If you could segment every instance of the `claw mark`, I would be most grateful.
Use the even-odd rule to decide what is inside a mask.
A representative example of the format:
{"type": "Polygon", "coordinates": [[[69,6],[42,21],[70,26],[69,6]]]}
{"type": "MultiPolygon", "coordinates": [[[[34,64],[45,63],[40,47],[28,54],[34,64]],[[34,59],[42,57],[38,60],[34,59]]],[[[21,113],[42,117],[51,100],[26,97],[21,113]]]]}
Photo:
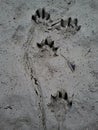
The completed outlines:
{"type": "Polygon", "coordinates": [[[32,21],[33,19],[36,23],[36,16],[34,15],[32,15],[32,21]]]}
{"type": "Polygon", "coordinates": [[[68,100],[68,97],[67,92],[65,92],[64,97],[65,100],[68,100]]]}
{"type": "Polygon", "coordinates": [[[41,17],[40,14],[40,9],[38,10],[37,8],[36,13],[36,15],[40,18],[41,17]]]}
{"type": "Polygon", "coordinates": [[[42,19],[46,18],[45,17],[45,10],[46,9],[42,8],[42,19]]]}
{"type": "Polygon", "coordinates": [[[54,44],[54,41],[52,41],[49,46],[51,47],[49,48],[53,48],[54,44]]]}
{"type": "Polygon", "coordinates": [[[51,98],[56,101],[57,97],[52,95],[51,93],[51,98]]]}
{"type": "Polygon", "coordinates": [[[53,51],[56,52],[57,51],[59,47],[53,47],[53,51]]]}
{"type": "Polygon", "coordinates": [[[72,106],[72,102],[71,100],[68,104],[71,108],[72,106]]]}
{"type": "Polygon", "coordinates": [[[59,98],[62,98],[62,94],[59,90],[59,98]]]}
{"type": "Polygon", "coordinates": [[[78,19],[76,18],[75,17],[74,22],[75,26],[78,26],[78,19]]]}
{"type": "Polygon", "coordinates": [[[68,27],[70,27],[72,20],[70,16],[68,19],[68,27]]]}
{"type": "Polygon", "coordinates": [[[65,27],[65,24],[63,19],[61,19],[61,27],[65,27]]]}
{"type": "Polygon", "coordinates": [[[42,44],[38,43],[37,42],[37,47],[40,48],[44,47],[43,46],[42,44]]]}
{"type": "Polygon", "coordinates": [[[49,20],[50,18],[50,14],[48,13],[46,13],[46,20],[49,20]]]}

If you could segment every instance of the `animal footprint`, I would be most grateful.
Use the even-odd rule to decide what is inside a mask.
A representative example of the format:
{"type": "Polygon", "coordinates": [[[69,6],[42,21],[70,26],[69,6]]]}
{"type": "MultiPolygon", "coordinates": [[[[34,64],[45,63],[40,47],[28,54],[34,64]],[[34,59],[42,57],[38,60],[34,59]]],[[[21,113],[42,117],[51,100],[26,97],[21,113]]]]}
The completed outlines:
{"type": "Polygon", "coordinates": [[[62,89],[58,91],[57,92],[57,93],[53,95],[51,95],[51,101],[49,105],[48,103],[48,105],[51,110],[51,111],[55,113],[55,118],[56,116],[57,121],[63,121],[65,118],[65,116],[67,112],[72,106],[72,100],[69,99],[67,92],[63,89],[62,89]]]}
{"type": "Polygon", "coordinates": [[[62,29],[64,29],[67,34],[69,31],[69,33],[74,34],[81,29],[81,25],[78,25],[78,19],[76,18],[72,20],[72,18],[70,16],[67,20],[61,19],[60,24],[60,25],[55,28],[59,30],[62,29]]]}
{"type": "Polygon", "coordinates": [[[61,91],[57,91],[57,93],[53,96],[52,94],[51,97],[52,101],[54,102],[58,100],[64,100],[68,103],[66,104],[71,107],[72,105],[72,101],[69,100],[67,92],[64,90],[59,90],[61,91]]]}
{"type": "Polygon", "coordinates": [[[47,37],[47,38],[41,41],[41,43],[37,43],[37,47],[42,50],[41,51],[41,52],[45,52],[46,49],[48,51],[51,50],[54,56],[57,56],[57,51],[59,47],[55,47],[54,45],[54,41],[50,38],[52,37],[47,37]]]}
{"type": "Polygon", "coordinates": [[[49,22],[51,22],[50,14],[47,12],[46,12],[45,8],[39,8],[41,9],[37,9],[34,15],[32,15],[32,20],[36,23],[38,24],[41,23],[44,25],[48,25],[49,22]]]}

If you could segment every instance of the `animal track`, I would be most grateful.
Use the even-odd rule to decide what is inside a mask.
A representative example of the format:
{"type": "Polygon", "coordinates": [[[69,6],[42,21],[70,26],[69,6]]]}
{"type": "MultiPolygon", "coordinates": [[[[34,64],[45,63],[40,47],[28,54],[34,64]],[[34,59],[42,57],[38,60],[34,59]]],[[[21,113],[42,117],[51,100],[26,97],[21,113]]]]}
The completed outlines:
{"type": "Polygon", "coordinates": [[[48,105],[52,112],[54,112],[56,117],[57,121],[61,121],[65,119],[65,116],[67,112],[72,106],[72,100],[69,99],[67,92],[63,89],[62,89],[58,91],[57,92],[57,93],[53,95],[51,95],[51,101],[49,105],[48,105]]]}
{"type": "Polygon", "coordinates": [[[51,95],[51,98],[53,102],[56,101],[60,100],[64,100],[68,103],[66,104],[71,107],[72,105],[72,101],[69,101],[68,95],[66,91],[64,90],[59,90],[61,91],[56,91],[58,92],[54,95],[51,95]]]}
{"type": "Polygon", "coordinates": [[[34,15],[32,15],[32,19],[35,23],[40,24],[38,23],[43,23],[44,25],[48,25],[49,22],[51,22],[50,14],[44,9],[46,8],[41,8],[36,10],[34,15]]]}
{"type": "Polygon", "coordinates": [[[50,38],[52,37],[47,37],[47,38],[41,41],[41,43],[37,43],[37,47],[42,50],[40,51],[42,52],[49,51],[50,48],[51,52],[52,50],[53,56],[57,56],[57,51],[59,47],[55,47],[54,45],[54,41],[50,38]],[[48,47],[48,48],[47,49],[47,47],[48,47]]]}
{"type": "Polygon", "coordinates": [[[51,21],[50,14],[44,9],[46,8],[40,8],[36,10],[34,15],[32,15],[32,19],[36,24],[40,24],[40,22],[43,26],[44,25],[48,26],[48,30],[52,30],[56,29],[59,30],[63,30],[63,34],[66,33],[66,37],[67,36],[71,34],[73,34],[73,35],[77,33],[81,28],[81,25],[78,25],[78,19],[76,18],[72,19],[70,16],[67,20],[61,19],[60,21],[56,21],[56,22],[52,20],[51,21]]]}
{"type": "Polygon", "coordinates": [[[62,27],[66,27],[66,26],[70,28],[73,28],[77,31],[79,31],[81,27],[81,25],[78,26],[78,19],[76,17],[73,21],[71,17],[69,17],[67,21],[62,19],[61,20],[61,25],[62,27]]]}
{"type": "Polygon", "coordinates": [[[58,30],[62,29],[60,30],[64,29],[67,34],[69,31],[70,34],[74,34],[80,30],[81,29],[81,25],[78,25],[78,19],[76,18],[72,20],[72,19],[70,16],[67,20],[62,19],[61,18],[60,25],[56,26],[57,31],[58,30]]]}

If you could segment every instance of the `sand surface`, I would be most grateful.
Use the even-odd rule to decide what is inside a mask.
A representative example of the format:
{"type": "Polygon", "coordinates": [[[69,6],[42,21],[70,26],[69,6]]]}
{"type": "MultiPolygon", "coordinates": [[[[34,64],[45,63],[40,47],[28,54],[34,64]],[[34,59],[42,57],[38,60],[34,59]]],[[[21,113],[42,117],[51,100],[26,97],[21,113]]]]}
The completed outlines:
{"type": "Polygon", "coordinates": [[[98,130],[98,1],[96,0],[0,0],[0,130],[98,130]]]}

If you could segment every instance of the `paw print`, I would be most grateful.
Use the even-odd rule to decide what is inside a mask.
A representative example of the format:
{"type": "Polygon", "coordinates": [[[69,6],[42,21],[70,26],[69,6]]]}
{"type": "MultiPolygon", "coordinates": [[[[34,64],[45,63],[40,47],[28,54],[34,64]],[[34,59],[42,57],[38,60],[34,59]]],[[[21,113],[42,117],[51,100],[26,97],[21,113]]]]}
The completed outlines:
{"type": "Polygon", "coordinates": [[[81,27],[81,25],[78,26],[78,19],[76,17],[73,21],[71,17],[69,17],[67,21],[62,19],[61,18],[61,22],[59,23],[61,23],[61,27],[68,27],[66,28],[70,27],[68,28],[73,28],[74,30],[79,31],[81,27]]]}
{"type": "Polygon", "coordinates": [[[68,106],[71,107],[72,105],[72,101],[69,100],[67,92],[64,90],[59,90],[61,91],[56,91],[58,92],[54,95],[51,95],[51,98],[53,102],[57,101],[58,100],[65,100],[66,101],[68,106]]]}
{"type": "Polygon", "coordinates": [[[58,91],[56,91],[58,92],[53,95],[51,95],[51,101],[49,105],[48,103],[48,105],[52,112],[54,112],[55,116],[58,122],[59,121],[63,121],[65,118],[65,116],[67,112],[72,106],[72,100],[69,99],[67,92],[63,89],[62,89],[58,91]]]}
{"type": "Polygon", "coordinates": [[[49,51],[50,49],[50,54],[52,52],[54,56],[57,56],[57,51],[59,47],[55,47],[54,45],[54,41],[50,38],[52,37],[47,37],[47,38],[41,41],[41,43],[37,43],[37,47],[42,50],[40,51],[42,52],[49,51]]]}
{"type": "Polygon", "coordinates": [[[38,24],[41,23],[45,25],[48,25],[49,22],[51,22],[50,14],[47,12],[46,12],[45,8],[39,8],[41,9],[37,9],[34,15],[32,15],[32,20],[36,23],[38,24]]]}
{"type": "Polygon", "coordinates": [[[81,25],[78,25],[78,19],[76,18],[72,20],[72,19],[70,16],[67,20],[61,19],[60,21],[60,25],[56,27],[57,30],[61,30],[59,29],[64,30],[65,30],[66,33],[74,34],[80,30],[81,29],[81,25]]]}

